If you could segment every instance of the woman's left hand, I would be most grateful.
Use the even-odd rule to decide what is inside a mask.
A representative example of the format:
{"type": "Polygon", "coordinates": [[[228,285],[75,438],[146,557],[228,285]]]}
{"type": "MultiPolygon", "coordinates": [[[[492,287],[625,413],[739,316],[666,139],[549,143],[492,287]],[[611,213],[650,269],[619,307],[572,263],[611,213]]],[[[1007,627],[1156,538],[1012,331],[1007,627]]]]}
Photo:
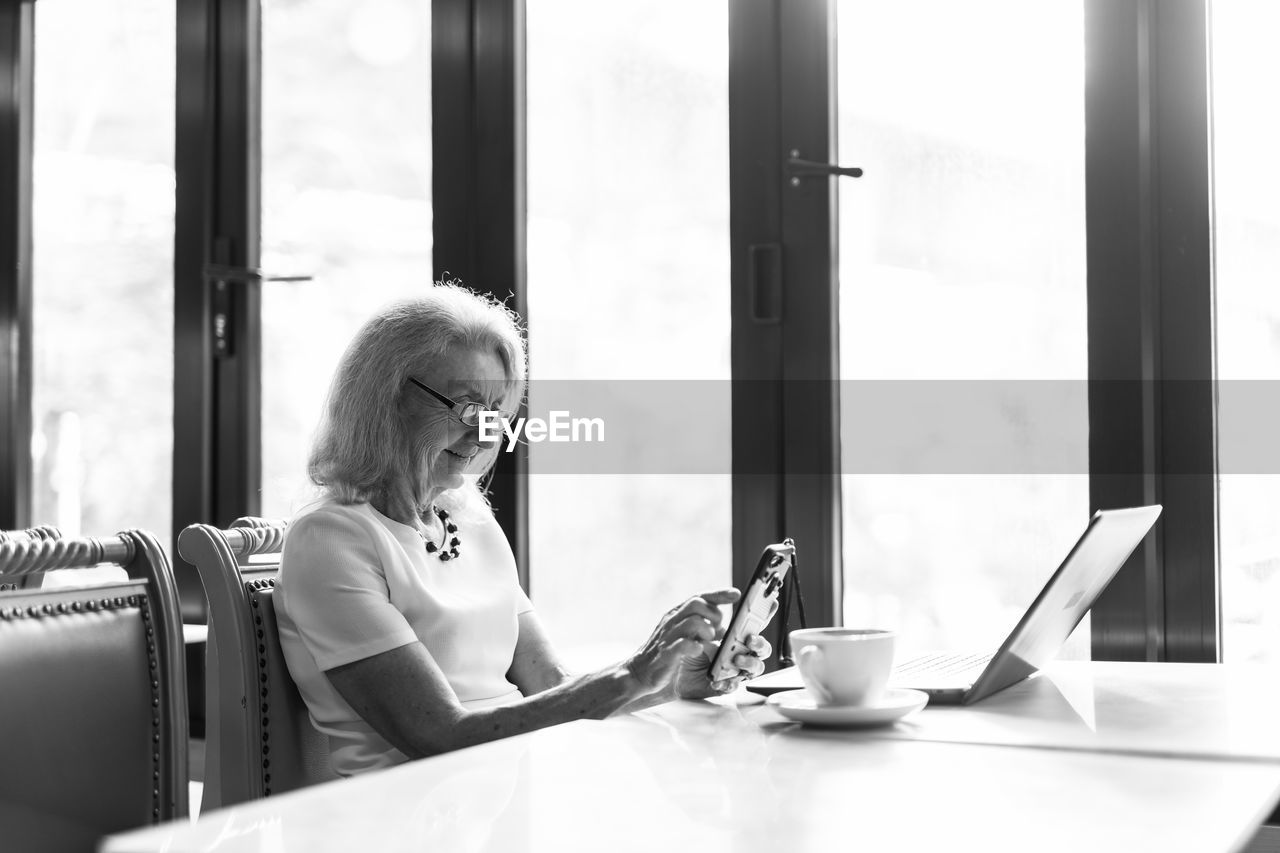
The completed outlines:
{"type": "Polygon", "coordinates": [[[708,698],[733,692],[745,680],[759,676],[764,672],[764,662],[772,653],[771,644],[761,635],[749,635],[745,642],[749,651],[735,656],[732,662],[739,670],[739,675],[713,683],[709,677],[708,671],[718,647],[716,643],[703,643],[701,653],[682,658],[674,682],[676,697],[683,699],[695,699],[708,698]]]}

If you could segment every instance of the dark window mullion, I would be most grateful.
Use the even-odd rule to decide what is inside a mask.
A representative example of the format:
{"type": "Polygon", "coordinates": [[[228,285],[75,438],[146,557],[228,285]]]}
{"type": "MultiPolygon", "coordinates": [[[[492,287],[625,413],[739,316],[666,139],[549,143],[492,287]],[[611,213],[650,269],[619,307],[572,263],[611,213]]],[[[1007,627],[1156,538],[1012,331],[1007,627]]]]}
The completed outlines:
{"type": "MultiPolygon", "coordinates": [[[[219,142],[214,158],[213,230],[211,262],[254,271],[260,267],[261,217],[261,0],[219,0],[216,131],[219,142]]],[[[219,307],[226,309],[228,346],[213,358],[216,429],[214,447],[214,520],[220,526],[228,526],[236,517],[259,514],[261,487],[261,352],[260,281],[248,275],[242,281],[213,283],[228,296],[219,307]]]]}
{"type": "MultiPolygon", "coordinates": [[[[178,5],[176,148],[174,438],[172,543],[185,526],[198,522],[227,526],[237,516],[257,514],[260,504],[260,338],[259,283],[249,280],[215,282],[206,276],[210,264],[257,269],[260,240],[260,0],[206,0],[178,5]]],[[[186,619],[204,619],[203,589],[194,570],[179,561],[175,566],[186,619]]]]}
{"type": "Polygon", "coordinates": [[[1088,0],[1086,7],[1086,203],[1088,258],[1091,503],[1095,509],[1158,502],[1166,507],[1160,522],[1093,609],[1092,632],[1096,659],[1216,660],[1218,643],[1215,416],[1207,81],[1206,9],[1204,0],[1088,0]]]}
{"type": "Polygon", "coordinates": [[[734,583],[745,585],[762,544],[788,535],[796,539],[806,610],[810,625],[838,624],[841,619],[841,598],[837,399],[837,306],[835,182],[830,177],[805,178],[793,186],[783,166],[793,149],[803,158],[829,163],[834,156],[834,7],[829,0],[743,0],[730,5],[731,264],[734,492],[733,538],[734,583]],[[773,302],[761,288],[781,287],[781,315],[775,318],[766,310],[773,302]],[[780,258],[781,283],[772,282],[770,258],[780,258]]]}
{"type": "MultiPolygon", "coordinates": [[[[782,378],[783,338],[781,323],[757,311],[756,289],[782,288],[780,263],[783,252],[781,226],[782,158],[780,127],[779,41],[776,3],[771,0],[738,0],[729,6],[730,49],[729,90],[732,417],[732,561],[734,586],[746,588],[762,545],[787,535],[783,509],[782,448],[783,423],[782,378]]],[[[809,573],[802,539],[800,547],[801,572],[809,573]]]]}
{"type": "MultiPolygon", "coordinates": [[[[432,77],[433,265],[436,278],[459,279],[470,288],[502,299],[528,322],[526,290],[525,57],[525,5],[523,0],[432,0],[432,77]]],[[[500,454],[490,484],[490,498],[495,514],[514,551],[522,584],[530,589],[528,557],[527,456],[523,453],[500,454]]]]}
{"type": "MultiPolygon", "coordinates": [[[[786,532],[804,547],[804,592],[811,624],[836,625],[843,623],[838,402],[838,349],[837,182],[848,178],[804,177],[797,182],[784,175],[782,194],[782,238],[784,250],[783,398],[785,499],[786,532]]],[[[836,0],[788,0],[780,4],[782,154],[821,163],[836,162],[836,0]]]]}
{"type": "Polygon", "coordinates": [[[1162,0],[1149,6],[1157,29],[1154,50],[1156,82],[1155,103],[1159,149],[1156,174],[1159,182],[1160,358],[1164,389],[1161,396],[1163,489],[1166,506],[1163,564],[1165,659],[1171,661],[1216,662],[1221,645],[1218,592],[1219,548],[1217,517],[1216,381],[1213,277],[1208,32],[1208,0],[1162,0]]]}
{"type": "Polygon", "coordinates": [[[0,529],[18,529],[30,526],[32,485],[31,439],[32,419],[32,198],[34,0],[0,3],[0,179],[0,406],[6,414],[0,422],[0,529]]]}

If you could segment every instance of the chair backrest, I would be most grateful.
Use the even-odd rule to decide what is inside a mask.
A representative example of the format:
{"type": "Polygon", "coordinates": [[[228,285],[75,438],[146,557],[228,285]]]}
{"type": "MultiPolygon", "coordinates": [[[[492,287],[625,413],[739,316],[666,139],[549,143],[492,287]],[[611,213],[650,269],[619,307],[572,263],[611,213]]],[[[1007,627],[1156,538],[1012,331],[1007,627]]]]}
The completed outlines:
{"type": "Polygon", "coordinates": [[[209,635],[206,656],[206,748],[205,781],[202,809],[231,805],[337,778],[330,769],[327,739],[312,726],[305,704],[289,674],[279,643],[273,597],[286,523],[244,517],[225,530],[201,524],[189,526],[179,534],[178,547],[181,557],[196,567],[209,601],[209,635]]]}
{"type": "Polygon", "coordinates": [[[112,537],[64,539],[28,531],[0,534],[0,583],[20,585],[0,592],[0,848],[29,851],[93,850],[102,835],[188,815],[188,722],[183,637],[177,593],[169,560],[152,535],[134,529],[112,537]],[[21,580],[49,571],[90,568],[101,565],[123,566],[129,579],[53,589],[21,588],[21,580]]]}
{"type": "MultiPolygon", "coordinates": [[[[25,541],[54,540],[62,538],[61,532],[57,527],[47,525],[16,531],[0,531],[0,541],[25,541]]],[[[0,578],[0,591],[7,591],[25,588],[40,588],[44,572],[33,571],[23,576],[6,579],[0,578]]]]}

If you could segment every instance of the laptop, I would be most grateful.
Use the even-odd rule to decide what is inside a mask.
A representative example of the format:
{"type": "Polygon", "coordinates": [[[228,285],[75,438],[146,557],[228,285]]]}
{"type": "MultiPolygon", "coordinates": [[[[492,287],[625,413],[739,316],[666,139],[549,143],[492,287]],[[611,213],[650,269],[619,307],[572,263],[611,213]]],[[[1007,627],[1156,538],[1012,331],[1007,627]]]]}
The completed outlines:
{"type": "MultiPolygon", "coordinates": [[[[997,652],[990,654],[923,653],[896,665],[890,687],[918,689],[929,694],[931,704],[972,704],[1027,678],[1052,660],[1080,621],[1152,527],[1163,509],[1158,505],[1095,512],[1088,526],[997,652]]],[[[791,666],[748,681],[746,689],[764,695],[803,687],[797,668],[791,666]]]]}

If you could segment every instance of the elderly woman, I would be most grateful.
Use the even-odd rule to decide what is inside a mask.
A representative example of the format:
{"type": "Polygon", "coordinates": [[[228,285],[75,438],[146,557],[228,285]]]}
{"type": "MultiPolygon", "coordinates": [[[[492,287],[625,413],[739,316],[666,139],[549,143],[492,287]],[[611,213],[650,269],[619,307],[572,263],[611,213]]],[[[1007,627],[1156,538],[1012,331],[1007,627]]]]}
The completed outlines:
{"type": "Polygon", "coordinates": [[[526,350],[514,316],[504,307],[457,286],[437,285],[421,298],[394,304],[364,324],[338,366],[309,460],[309,474],[324,496],[293,520],[286,538],[278,589],[279,634],[288,665],[319,731],[328,736],[334,772],[348,775],[581,718],[599,718],[679,698],[704,698],[734,689],[743,678],[759,674],[770,649],[763,637],[750,638],[751,653],[737,656],[738,676],[713,684],[708,677],[709,658],[722,631],[722,606],[736,601],[738,592],[729,588],[696,595],[666,613],[643,646],[626,660],[589,675],[571,676],[562,666],[517,578],[513,553],[476,484],[497,458],[498,443],[481,441],[481,413],[511,411],[523,395],[526,350]]]}

